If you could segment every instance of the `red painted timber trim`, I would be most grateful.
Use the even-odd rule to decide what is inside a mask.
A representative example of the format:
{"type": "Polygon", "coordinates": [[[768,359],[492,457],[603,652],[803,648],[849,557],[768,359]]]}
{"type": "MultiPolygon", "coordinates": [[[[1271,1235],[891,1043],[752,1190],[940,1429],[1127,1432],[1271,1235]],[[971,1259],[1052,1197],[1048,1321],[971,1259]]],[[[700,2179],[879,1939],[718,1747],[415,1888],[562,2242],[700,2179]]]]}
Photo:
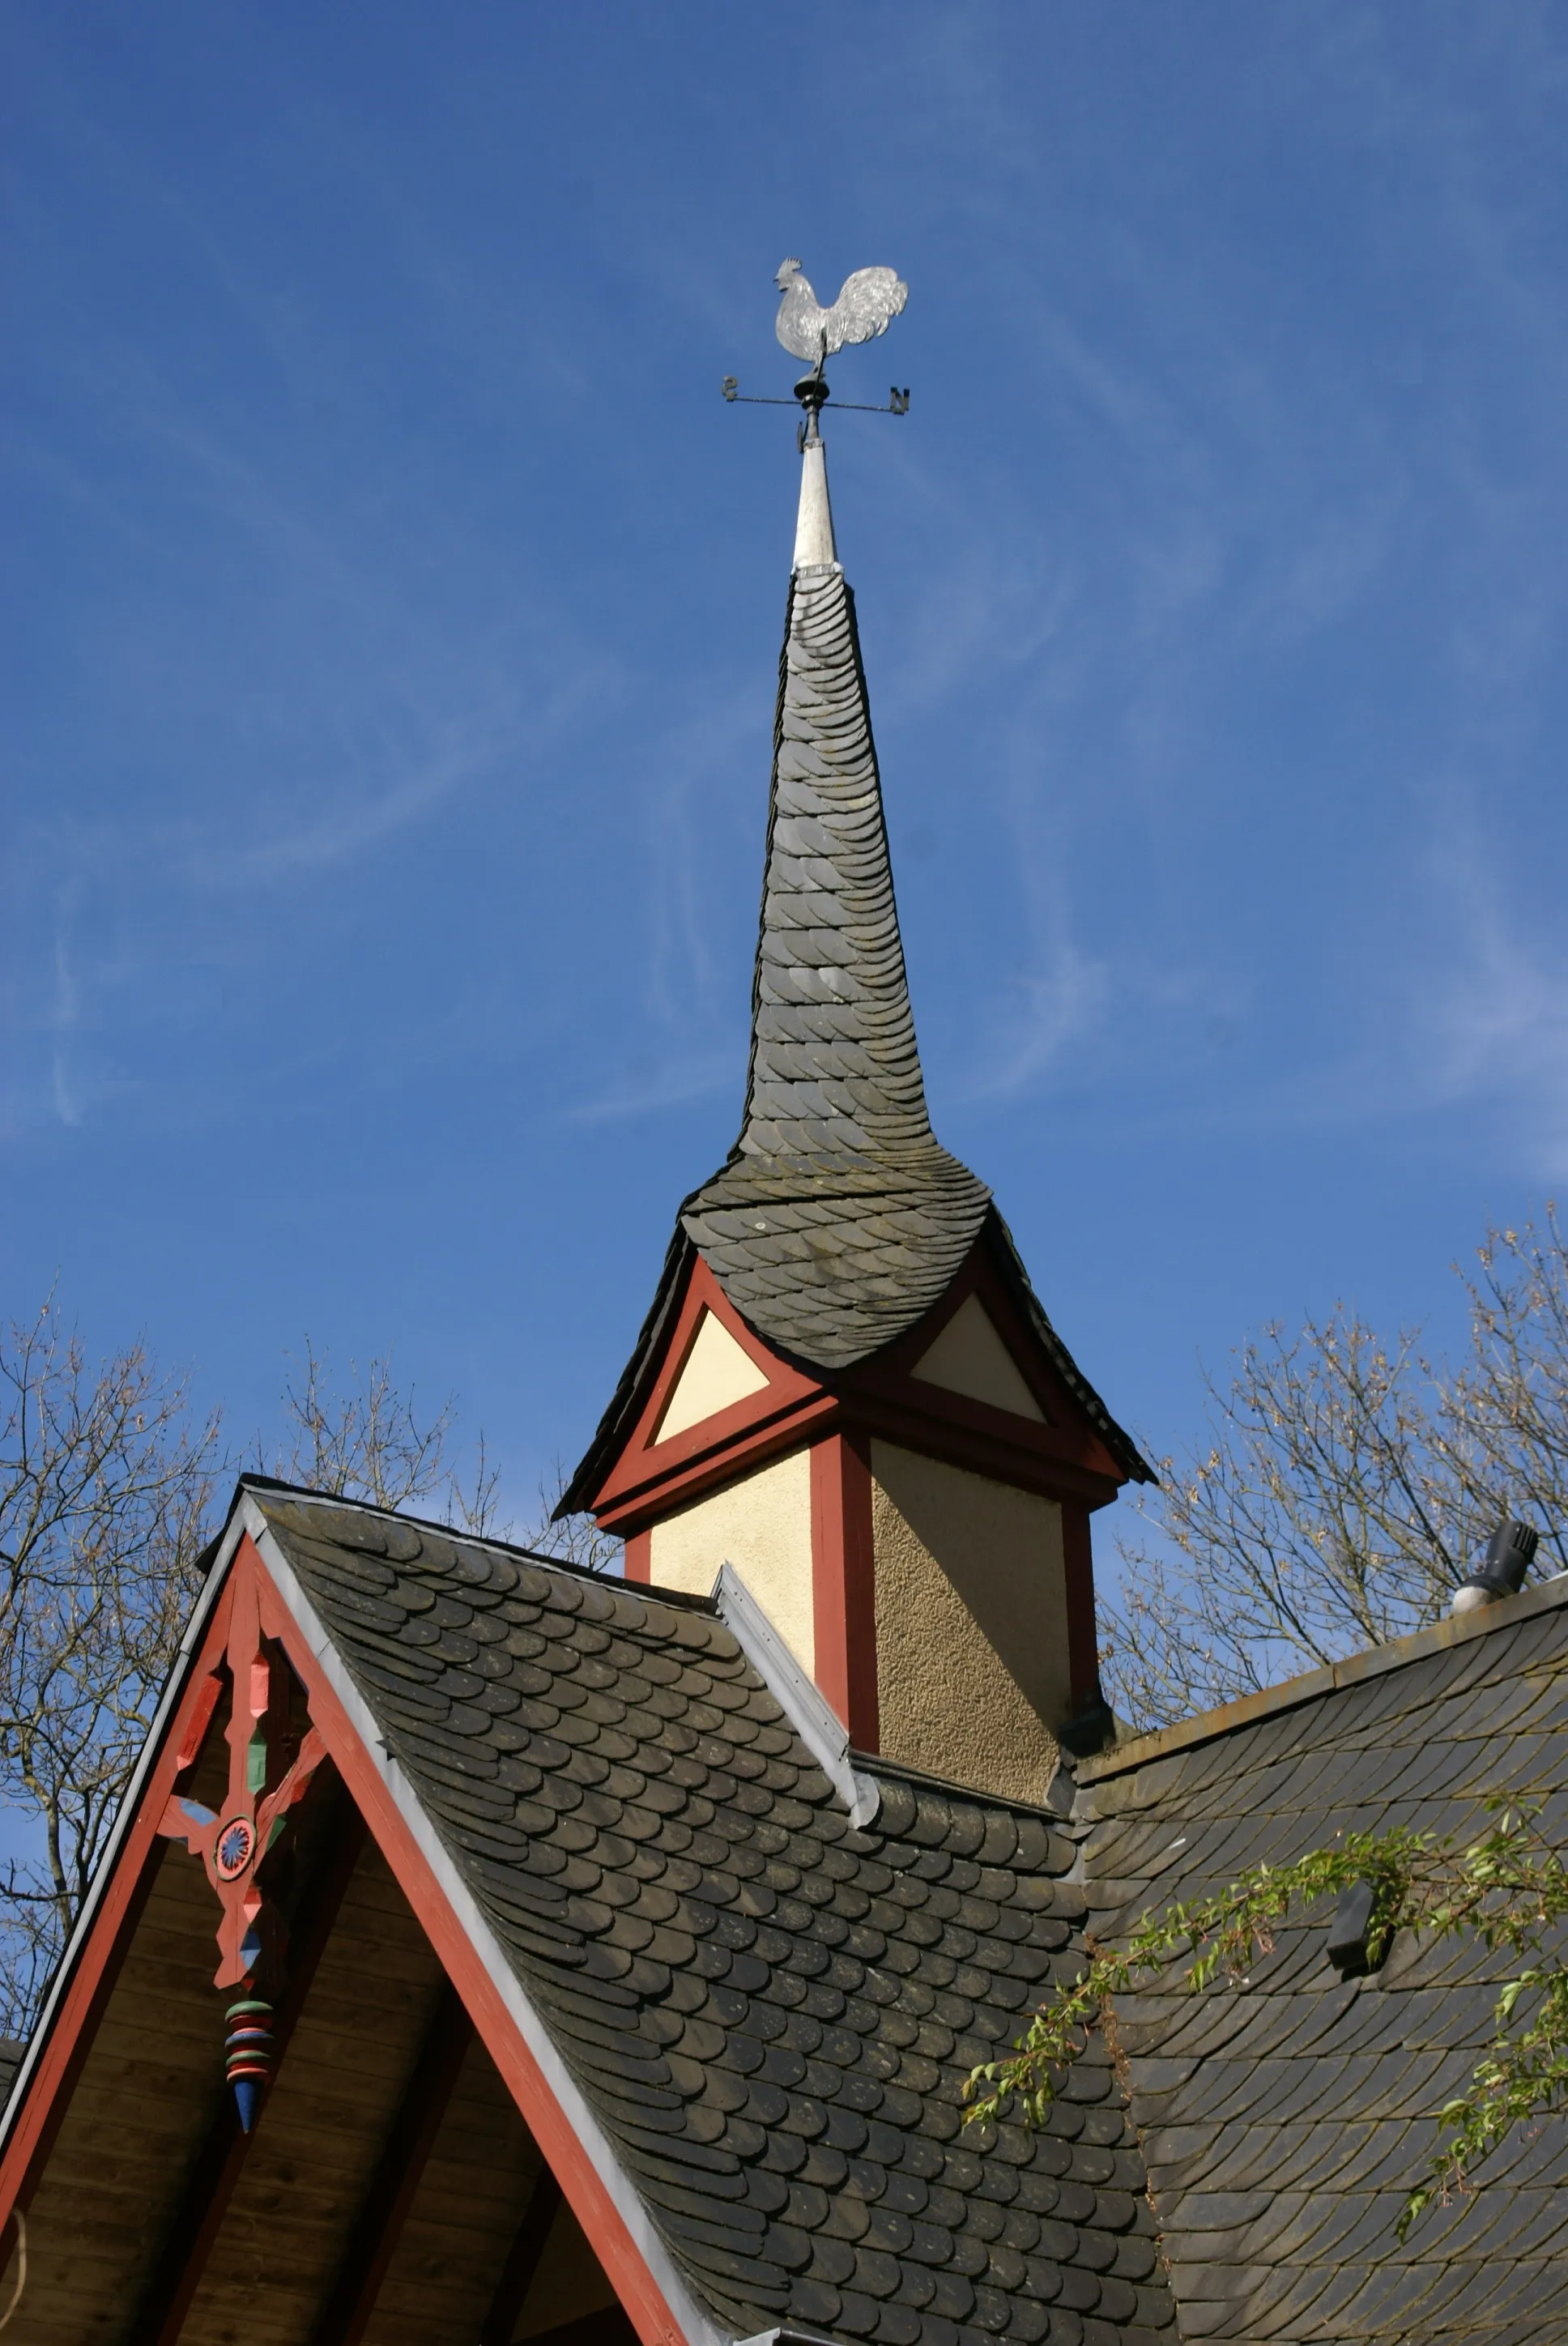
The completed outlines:
{"type": "Polygon", "coordinates": [[[651,1580],[651,1528],[645,1528],[628,1535],[625,1544],[624,1572],[626,1581],[646,1584],[651,1580]]]}
{"type": "Polygon", "coordinates": [[[759,1339],[731,1305],[706,1262],[698,1256],[694,1260],[669,1338],[630,1434],[594,1499],[594,1511],[606,1526],[633,1493],[665,1484],[716,1449],[724,1447],[820,1393],[820,1384],[787,1363],[759,1339]],[[705,1314],[713,1315],[767,1380],[765,1387],[662,1442],[655,1436],[705,1314]]]}
{"type": "MultiPolygon", "coordinates": [[[[640,1477],[616,1483],[616,1492],[596,1501],[594,1511],[603,1529],[625,1534],[645,1527],[780,1455],[804,1446],[823,1423],[835,1422],[842,1412],[837,1397],[819,1388],[803,1398],[774,1410],[764,1419],[707,1446],[697,1458],[640,1477]]],[[[691,1432],[695,1437],[723,1423],[732,1413],[725,1413],[691,1432]]]]}
{"type": "Polygon", "coordinates": [[[225,1657],[232,1595],[231,1582],[217,1600],[181,1702],[166,1731],[163,1748],[144,1786],[139,1805],[52,2027],[47,2045],[27,2086],[25,2102],[0,2163],[0,2230],[8,2226],[13,2209],[28,2205],[65,2116],[166,1848],[158,1825],[179,1775],[194,1758],[216,1699],[208,1684],[225,1657]]]}
{"type": "Polygon", "coordinates": [[[1044,1438],[1031,1447],[999,1435],[993,1422],[1004,1415],[936,1387],[889,1379],[884,1392],[881,1383],[848,1386],[839,1399],[835,1422],[993,1480],[1047,1497],[1074,1500],[1094,1508],[1108,1504],[1118,1494],[1123,1478],[1084,1465],[1081,1443],[1049,1429],[1031,1429],[1044,1438]],[[932,1395],[934,1407],[916,1396],[932,1395]]]}
{"type": "Polygon", "coordinates": [[[871,1402],[891,1404],[913,1418],[947,1423],[973,1445],[990,1445],[999,1464],[976,1469],[1014,1482],[1064,1466],[1113,1495],[1127,1477],[1025,1320],[983,1239],[977,1242],[947,1290],[922,1320],[882,1352],[836,1377],[835,1388],[852,1410],[871,1402]],[[914,1376],[913,1372],[942,1331],[970,1296],[976,1295],[1047,1421],[1042,1424],[914,1376]]]}
{"type": "MultiPolygon", "coordinates": [[[[952,1282],[925,1315],[874,1359],[898,1375],[911,1375],[940,1334],[971,1295],[978,1295],[995,1330],[1050,1426],[1061,1429],[1084,1419],[1082,1408],[1044,1350],[998,1270],[984,1237],[980,1238],[955,1274],[952,1282]]],[[[977,1402],[989,1417],[998,1416],[1024,1432],[1040,1433],[1036,1422],[977,1402]]],[[[934,1390],[944,1394],[949,1390],[939,1385],[934,1390]]]]}
{"type": "Polygon", "coordinates": [[[593,2161],[562,2109],[480,1954],[449,1904],[444,1892],[381,1770],[370,1758],[334,1689],[282,1599],[247,1534],[235,1560],[258,1573],[263,1629],[281,1644],[307,1690],[311,1717],[402,1892],[546,2160],[644,2346],[683,2346],[683,2332],[593,2161]]]}
{"type": "Polygon", "coordinates": [[[890,1391],[851,1389],[841,1394],[824,1392],[657,1483],[640,1484],[620,1501],[596,1509],[603,1528],[631,1537],[665,1516],[789,1453],[819,1440],[828,1429],[846,1428],[861,1439],[873,1435],[1037,1494],[1097,1508],[1115,1499],[1123,1478],[1086,1469],[1078,1462],[1082,1445],[1043,1428],[1049,1447],[1034,1450],[999,1437],[993,1423],[971,1424],[968,1415],[991,1421],[1003,1416],[942,1390],[906,1380],[890,1391]]]}
{"type": "Polygon", "coordinates": [[[1064,1504],[1062,1517],[1070,1685],[1074,1716],[1088,1706],[1099,1692],[1097,1637],[1090,1516],[1087,1508],[1064,1504]]]}
{"type": "Polygon", "coordinates": [[[881,1438],[1037,1494],[1097,1507],[1114,1499],[1126,1477],[1029,1327],[983,1242],[979,1242],[936,1307],[884,1353],[820,1383],[801,1375],[774,1355],[735,1313],[705,1262],[696,1260],[672,1335],[634,1433],[609,1471],[594,1504],[603,1527],[627,1535],[833,1428],[881,1438]],[[969,1296],[977,1294],[1047,1419],[1038,1423],[915,1377],[911,1371],[969,1296]],[[705,1309],[711,1310],[769,1377],[769,1388],[664,1443],[649,1442],[705,1309]]]}
{"type": "Polygon", "coordinates": [[[814,1677],[858,1749],[872,1753],[880,1748],[871,1471],[864,1447],[844,1433],[830,1433],[810,1450],[814,1677]]]}

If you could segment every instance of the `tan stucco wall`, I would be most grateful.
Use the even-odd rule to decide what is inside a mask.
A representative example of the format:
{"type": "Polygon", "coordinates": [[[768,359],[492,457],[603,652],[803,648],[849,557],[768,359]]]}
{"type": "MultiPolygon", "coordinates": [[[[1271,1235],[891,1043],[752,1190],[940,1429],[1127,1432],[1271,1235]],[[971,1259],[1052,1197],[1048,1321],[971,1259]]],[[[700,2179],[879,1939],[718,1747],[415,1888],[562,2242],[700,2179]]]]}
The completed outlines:
{"type": "Polygon", "coordinates": [[[1054,1503],[881,1442],[871,1443],[871,1459],[881,1746],[888,1757],[1008,1797],[1041,1800],[1057,1767],[1057,1745],[1044,1720],[1065,1719],[1071,1705],[1060,1507],[1054,1503]]]}
{"type": "Polygon", "coordinates": [[[809,1452],[802,1449],[653,1525],[650,1536],[650,1577],[654,1584],[708,1595],[723,1563],[731,1563],[808,1672],[814,1671],[812,1598],[810,1466],[809,1452]]]}
{"type": "Polygon", "coordinates": [[[703,1311],[690,1351],[660,1420],[656,1441],[666,1441],[740,1400],[764,1389],[769,1380],[737,1340],[711,1311],[703,1311]]]}

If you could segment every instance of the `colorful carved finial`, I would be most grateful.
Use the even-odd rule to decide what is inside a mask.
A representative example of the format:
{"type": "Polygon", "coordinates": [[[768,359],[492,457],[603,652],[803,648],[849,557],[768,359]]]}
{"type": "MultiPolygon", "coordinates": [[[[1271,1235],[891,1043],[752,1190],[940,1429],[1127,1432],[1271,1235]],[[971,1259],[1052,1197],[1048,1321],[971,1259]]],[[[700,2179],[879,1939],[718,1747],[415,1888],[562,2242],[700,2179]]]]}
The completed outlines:
{"type": "MultiPolygon", "coordinates": [[[[274,1744],[282,1704],[275,1701],[274,1664],[261,1637],[255,1571],[237,1558],[226,1650],[232,1697],[227,1736],[229,1752],[228,1790],[221,1812],[177,1793],[168,1803],[159,1830],[200,1857],[222,1909],[218,1936],[221,1958],[214,1984],[242,1994],[227,2010],[226,2066],[243,2129],[250,2132],[275,2061],[274,1999],[281,1988],[287,1934],[282,1916],[259,1886],[258,1872],[327,1753],[314,1726],[306,1733],[297,1757],[270,1792],[266,1786],[280,1757],[274,1744]]],[[[194,1764],[221,1691],[216,1676],[209,1682],[182,1755],[181,1767],[194,1764]]]]}
{"type": "Polygon", "coordinates": [[[226,2076],[234,2094],[242,2130],[249,2134],[272,2066],[275,2042],[271,2028],[274,2014],[271,2004],[253,1997],[229,2005],[226,2016],[229,2031],[225,2041],[226,2076]]]}

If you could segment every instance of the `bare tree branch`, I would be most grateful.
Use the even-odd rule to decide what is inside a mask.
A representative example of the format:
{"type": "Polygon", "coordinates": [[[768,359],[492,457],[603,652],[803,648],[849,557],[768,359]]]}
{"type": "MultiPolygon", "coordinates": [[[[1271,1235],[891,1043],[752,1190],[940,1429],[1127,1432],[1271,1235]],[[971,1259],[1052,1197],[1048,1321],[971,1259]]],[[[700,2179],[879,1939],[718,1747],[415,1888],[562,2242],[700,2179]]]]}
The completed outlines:
{"type": "Polygon", "coordinates": [[[569,1482],[569,1470],[556,1453],[550,1476],[540,1476],[537,1486],[538,1512],[527,1527],[513,1535],[518,1544],[541,1556],[551,1557],[601,1574],[620,1574],[624,1562],[624,1545],[618,1537],[603,1531],[591,1513],[574,1513],[557,1522],[555,1515],[569,1482]]]}
{"type": "Polygon", "coordinates": [[[319,1355],[307,1335],[302,1370],[284,1387],[283,1404],[288,1434],[269,1470],[280,1479],[321,1492],[358,1498],[392,1511],[434,1499],[432,1514],[478,1536],[510,1537],[498,1515],[499,1472],[490,1464],[483,1430],[477,1436],[473,1464],[466,1478],[452,1454],[458,1413],[452,1395],[431,1416],[421,1415],[413,1386],[401,1391],[393,1381],[392,1354],[372,1357],[363,1372],[351,1361],[347,1388],[333,1385],[326,1355],[319,1355]]]}
{"type": "Polygon", "coordinates": [[[1213,1441],[1199,1455],[1162,1462],[1162,1488],[1135,1504],[1153,1535],[1124,1542],[1121,1592],[1102,1606],[1105,1675],[1119,1709],[1141,1726],[1161,1725],[1414,1630],[1439,1617],[1500,1520],[1522,1513],[1543,1531],[1543,1566],[1568,1566],[1568,1258],[1551,1209],[1543,1229],[1490,1231],[1466,1288],[1471,1308],[1470,1344],[1457,1369],[1426,1356],[1413,1332],[1388,1342],[1345,1309],[1289,1336],[1276,1326],[1242,1347],[1228,1391],[1208,1384],[1213,1441]]]}
{"type": "MultiPolygon", "coordinates": [[[[219,1461],[219,1417],[193,1418],[185,1380],[160,1376],[142,1341],[96,1366],[60,1321],[52,1299],[34,1323],[0,1332],[0,1800],[36,1821],[38,1855],[0,1869],[0,2033],[25,2034],[98,1862],[199,1583],[199,1562],[212,1529],[219,1461]]],[[[498,1515],[498,1478],[480,1435],[466,1475],[453,1455],[456,1407],[450,1400],[429,1417],[394,1383],[389,1354],[338,1389],[307,1338],[302,1369],[284,1392],[285,1437],[272,1468],[284,1479],[394,1508],[424,1502],[433,1515],[481,1535],[507,1536],[498,1515]]]]}
{"type": "Polygon", "coordinates": [[[11,1867],[0,1901],[0,2026],[16,2034],[25,2024],[95,1870],[199,1583],[199,1560],[209,1531],[219,1426],[217,1413],[193,1422],[184,1380],[160,1377],[142,1342],[91,1367],[75,1333],[63,1328],[52,1296],[35,1321],[0,1331],[0,1799],[36,1814],[42,1825],[42,1858],[11,1867]]]}

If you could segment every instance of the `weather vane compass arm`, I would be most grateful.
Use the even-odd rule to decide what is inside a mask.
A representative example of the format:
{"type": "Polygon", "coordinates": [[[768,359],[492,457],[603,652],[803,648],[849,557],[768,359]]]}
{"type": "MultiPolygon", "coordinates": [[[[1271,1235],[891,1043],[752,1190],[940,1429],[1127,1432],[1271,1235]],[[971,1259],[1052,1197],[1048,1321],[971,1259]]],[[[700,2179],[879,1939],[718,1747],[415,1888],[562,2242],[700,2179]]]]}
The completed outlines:
{"type": "Polygon", "coordinates": [[[846,280],[831,308],[822,309],[797,259],[787,257],[775,276],[781,296],[776,324],[777,339],[793,356],[812,362],[810,372],[795,383],[793,400],[740,393],[737,377],[725,376],[720,388],[727,403],[789,405],[799,403],[807,412],[799,432],[802,446],[820,437],[818,418],[826,404],[859,412],[902,414],[909,413],[910,388],[892,386],[887,405],[831,400],[824,371],[827,359],[847,346],[879,337],[905,306],[909,288],[891,268],[876,267],[857,270],[846,280]]]}

